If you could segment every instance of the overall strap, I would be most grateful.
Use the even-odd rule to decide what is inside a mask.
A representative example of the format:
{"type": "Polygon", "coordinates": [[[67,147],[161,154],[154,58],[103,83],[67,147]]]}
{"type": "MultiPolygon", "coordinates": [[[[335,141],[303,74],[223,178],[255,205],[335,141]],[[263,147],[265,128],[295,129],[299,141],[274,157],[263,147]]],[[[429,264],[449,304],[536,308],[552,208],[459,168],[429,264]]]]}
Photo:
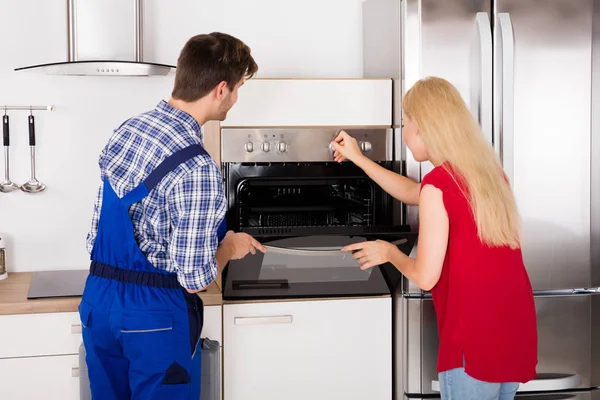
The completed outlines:
{"type": "Polygon", "coordinates": [[[196,156],[207,154],[206,150],[199,144],[194,144],[177,151],[164,160],[150,173],[146,179],[135,188],[128,193],[121,199],[121,203],[127,207],[141,200],[148,195],[148,193],[158,185],[163,178],[180,165],[186,162],[196,156]]]}

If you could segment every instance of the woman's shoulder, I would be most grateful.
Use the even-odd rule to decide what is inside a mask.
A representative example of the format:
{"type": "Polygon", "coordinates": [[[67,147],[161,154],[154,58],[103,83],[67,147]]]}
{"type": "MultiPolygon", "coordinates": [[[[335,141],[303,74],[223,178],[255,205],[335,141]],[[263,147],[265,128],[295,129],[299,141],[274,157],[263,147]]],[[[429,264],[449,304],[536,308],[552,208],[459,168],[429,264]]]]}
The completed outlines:
{"type": "Polygon", "coordinates": [[[450,166],[446,164],[442,164],[433,168],[430,172],[426,174],[421,183],[421,189],[426,185],[432,185],[439,188],[439,189],[443,190],[448,183],[455,181],[452,175],[452,170],[450,166]]]}

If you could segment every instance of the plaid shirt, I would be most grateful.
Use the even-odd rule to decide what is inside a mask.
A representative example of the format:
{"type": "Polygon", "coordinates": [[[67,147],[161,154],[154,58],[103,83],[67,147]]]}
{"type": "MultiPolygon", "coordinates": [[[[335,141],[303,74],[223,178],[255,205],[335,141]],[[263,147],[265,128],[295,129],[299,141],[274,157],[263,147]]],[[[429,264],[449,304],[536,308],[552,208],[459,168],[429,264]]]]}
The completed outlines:
{"type": "MultiPolygon", "coordinates": [[[[158,269],[176,273],[181,286],[193,290],[199,290],[209,285],[215,279],[218,269],[215,254],[218,245],[217,230],[225,215],[226,207],[221,173],[216,163],[210,157],[198,156],[179,166],[171,172],[141,201],[131,206],[129,211],[133,223],[135,237],[140,248],[152,265],[158,269]]],[[[101,153],[99,163],[102,181],[107,175],[111,185],[120,198],[143,181],[164,159],[178,150],[193,144],[203,145],[201,126],[190,115],[161,101],[155,109],[126,121],[116,130],[101,153]]],[[[87,249],[91,253],[97,230],[103,190],[101,183],[94,207],[91,230],[87,237],[87,249]]]]}

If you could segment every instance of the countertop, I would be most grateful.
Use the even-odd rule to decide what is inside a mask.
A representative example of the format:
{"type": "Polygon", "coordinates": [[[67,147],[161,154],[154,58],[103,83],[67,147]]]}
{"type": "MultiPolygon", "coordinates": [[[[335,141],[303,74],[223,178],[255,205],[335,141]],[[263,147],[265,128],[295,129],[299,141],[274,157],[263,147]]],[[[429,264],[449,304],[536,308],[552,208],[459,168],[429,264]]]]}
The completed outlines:
{"type": "MultiPolygon", "coordinates": [[[[20,273],[9,273],[8,278],[4,280],[0,281],[0,315],[23,314],[47,313],[64,312],[76,312],[81,298],[82,297],[70,297],[28,300],[27,295],[32,275],[32,272],[22,272],[20,273]]],[[[198,294],[202,299],[205,306],[218,305],[223,304],[221,290],[215,281],[207,290],[198,294]]]]}

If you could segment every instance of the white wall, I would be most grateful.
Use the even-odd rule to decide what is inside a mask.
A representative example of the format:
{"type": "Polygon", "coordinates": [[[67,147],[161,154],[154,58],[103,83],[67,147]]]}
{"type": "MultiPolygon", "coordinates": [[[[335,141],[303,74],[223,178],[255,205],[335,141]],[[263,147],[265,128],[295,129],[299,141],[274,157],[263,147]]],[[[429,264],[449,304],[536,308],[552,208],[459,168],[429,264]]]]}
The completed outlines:
{"type": "MultiPolygon", "coordinates": [[[[66,0],[11,0],[0,2],[0,105],[54,104],[56,112],[35,112],[37,127],[37,156],[38,178],[48,186],[46,192],[34,195],[18,192],[7,194],[0,193],[0,231],[7,236],[9,271],[21,271],[88,268],[89,257],[85,249],[85,240],[99,176],[97,165],[98,153],[112,132],[125,118],[152,108],[161,99],[168,99],[171,88],[173,76],[143,78],[48,76],[39,71],[13,72],[15,67],[66,60],[66,0]]],[[[196,33],[222,31],[238,36],[250,46],[260,68],[258,77],[362,77],[362,55],[361,0],[156,0],[145,0],[145,60],[175,64],[180,49],[187,39],[196,33]]],[[[27,112],[9,112],[11,119],[11,178],[19,184],[29,179],[29,164],[27,134],[27,112]]]]}

